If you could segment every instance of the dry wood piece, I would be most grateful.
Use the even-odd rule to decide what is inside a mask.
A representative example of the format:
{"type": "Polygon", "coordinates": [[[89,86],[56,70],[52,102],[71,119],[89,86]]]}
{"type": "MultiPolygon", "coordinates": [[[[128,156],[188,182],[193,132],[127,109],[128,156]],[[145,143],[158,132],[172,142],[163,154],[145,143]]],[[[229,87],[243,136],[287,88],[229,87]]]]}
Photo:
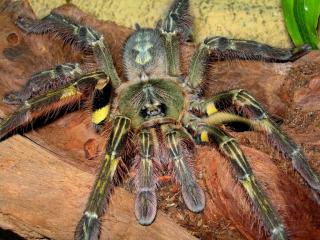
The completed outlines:
{"type": "MultiPolygon", "coordinates": [[[[94,155],[103,151],[101,146],[106,140],[102,137],[98,137],[91,129],[87,112],[79,111],[61,118],[46,126],[27,133],[29,140],[21,136],[10,138],[0,144],[0,228],[9,229],[28,238],[71,239],[75,225],[79,218],[94,178],[93,174],[99,165],[99,160],[89,160],[94,155]]],[[[254,95],[273,114],[284,120],[283,128],[296,141],[302,144],[313,167],[320,171],[320,51],[314,51],[296,62],[283,64],[257,63],[242,61],[214,63],[208,70],[209,82],[206,88],[206,95],[222,90],[234,88],[244,88],[254,95]]],[[[160,209],[164,209],[177,221],[202,239],[255,239],[259,235],[262,239],[266,238],[242,190],[232,178],[232,170],[227,162],[218,152],[207,147],[198,148],[197,156],[200,181],[206,192],[206,207],[203,214],[195,215],[186,210],[176,191],[163,191],[159,194],[163,200],[159,202],[160,209]],[[168,207],[174,201],[174,207],[168,207]]],[[[320,208],[315,202],[309,189],[292,169],[291,163],[265,145],[266,140],[258,134],[251,132],[231,133],[240,141],[245,152],[248,156],[258,179],[269,194],[272,201],[282,216],[292,239],[320,239],[320,208]]],[[[62,49],[62,42],[44,37],[25,35],[14,24],[15,19],[20,15],[34,16],[27,1],[6,1],[0,1],[0,99],[7,92],[18,89],[27,79],[33,73],[58,63],[78,61],[84,63],[79,53],[67,46],[62,49]]],[[[142,227],[137,224],[133,215],[133,205],[130,194],[121,189],[112,198],[113,203],[110,207],[104,223],[104,233],[111,239],[190,239],[193,238],[161,213],[158,214],[156,222],[149,227],[142,227]]],[[[118,71],[122,77],[121,45],[132,30],[118,26],[114,23],[99,21],[72,5],[66,5],[55,11],[93,27],[103,34],[111,49],[118,71]]],[[[185,74],[195,45],[189,44],[182,47],[183,62],[182,70],[185,74]]],[[[0,102],[0,118],[8,115],[14,108],[0,102]]]]}
{"type": "MultiPolygon", "coordinates": [[[[29,239],[72,239],[75,226],[81,214],[94,179],[93,175],[82,171],[62,161],[57,157],[31,141],[21,136],[14,136],[0,144],[0,214],[0,227],[13,230],[20,235],[29,239]]],[[[189,234],[162,213],[158,213],[156,221],[149,227],[144,227],[138,224],[132,210],[134,204],[132,195],[119,187],[113,196],[110,211],[105,215],[101,239],[174,239],[179,235],[179,239],[196,239],[189,234]]]]}

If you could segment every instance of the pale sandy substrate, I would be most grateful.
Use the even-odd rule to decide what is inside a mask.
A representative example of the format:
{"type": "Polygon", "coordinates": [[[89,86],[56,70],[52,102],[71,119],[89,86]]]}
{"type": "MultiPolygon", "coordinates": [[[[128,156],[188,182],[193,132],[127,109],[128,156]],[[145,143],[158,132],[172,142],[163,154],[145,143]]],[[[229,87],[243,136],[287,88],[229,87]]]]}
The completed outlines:
{"type": "MultiPolygon", "coordinates": [[[[284,25],[281,4],[281,0],[191,0],[191,8],[195,23],[194,27],[196,34],[196,41],[200,41],[207,36],[214,35],[222,35],[228,37],[248,39],[259,41],[280,47],[287,47],[291,46],[289,38],[284,25]]],[[[111,20],[128,27],[133,27],[136,22],[140,23],[142,26],[153,27],[158,19],[163,16],[172,0],[94,0],[90,1],[84,0],[73,0],[72,2],[83,10],[92,14],[103,20],[111,20]]],[[[56,7],[66,2],[65,0],[30,0],[35,11],[38,16],[42,17],[48,14],[52,8],[56,7]]]]}

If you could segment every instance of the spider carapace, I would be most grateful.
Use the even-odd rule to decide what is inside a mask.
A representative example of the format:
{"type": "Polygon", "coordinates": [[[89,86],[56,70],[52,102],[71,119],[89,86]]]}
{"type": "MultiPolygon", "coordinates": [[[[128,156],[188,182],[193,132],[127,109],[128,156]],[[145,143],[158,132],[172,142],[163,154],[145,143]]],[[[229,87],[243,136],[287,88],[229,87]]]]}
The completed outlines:
{"type": "Polygon", "coordinates": [[[246,157],[236,141],[220,126],[236,122],[247,125],[250,129],[265,132],[275,146],[292,162],[294,167],[314,191],[320,192],[320,181],[318,175],[312,170],[299,146],[291,139],[274,123],[265,109],[244,89],[235,89],[215,94],[208,98],[202,96],[201,89],[206,79],[206,71],[209,61],[235,59],[260,60],[278,62],[292,61],[307,53],[310,49],[306,45],[293,49],[281,49],[251,41],[213,37],[206,38],[197,48],[191,60],[188,73],[184,76],[180,71],[180,47],[184,42],[192,40],[191,18],[189,14],[189,0],[175,0],[164,19],[153,29],[142,28],[137,24],[136,29],[128,38],[124,45],[123,60],[126,80],[120,79],[115,69],[111,53],[102,35],[91,28],[80,24],[59,14],[53,13],[38,21],[21,16],[17,20],[17,26],[25,32],[35,34],[51,34],[80,49],[94,57],[98,67],[95,71],[86,71],[84,67],[77,63],[65,63],[48,70],[34,74],[23,88],[18,92],[8,94],[4,99],[8,104],[20,104],[17,110],[0,123],[0,138],[4,137],[10,132],[38,117],[72,103],[80,98],[92,99],[92,124],[98,129],[103,128],[109,121],[112,126],[101,167],[82,216],[75,231],[75,239],[98,239],[100,235],[100,222],[109,202],[120,165],[127,164],[135,168],[135,183],[136,191],[135,212],[138,222],[144,225],[150,225],[155,218],[157,205],[156,192],[158,176],[163,168],[169,169],[175,179],[181,186],[182,195],[187,208],[194,212],[201,212],[205,206],[205,198],[204,193],[197,183],[193,169],[196,144],[207,144],[216,146],[234,167],[234,174],[251,200],[256,211],[272,239],[287,239],[287,234],[282,220],[255,178],[246,157]],[[135,139],[130,143],[135,145],[135,156],[126,163],[122,163],[124,149],[128,142],[128,138],[135,139]]]}

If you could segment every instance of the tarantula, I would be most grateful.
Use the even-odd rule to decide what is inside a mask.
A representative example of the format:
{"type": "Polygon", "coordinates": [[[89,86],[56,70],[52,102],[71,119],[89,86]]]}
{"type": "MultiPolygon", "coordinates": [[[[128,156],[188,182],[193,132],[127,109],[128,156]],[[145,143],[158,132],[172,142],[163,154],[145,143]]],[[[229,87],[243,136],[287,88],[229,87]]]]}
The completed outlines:
{"type": "Polygon", "coordinates": [[[108,122],[112,125],[102,164],[85,209],[75,231],[75,239],[98,239],[100,234],[100,221],[110,197],[122,165],[129,167],[134,166],[136,173],[134,180],[137,193],[135,203],[135,215],[140,224],[149,225],[155,220],[157,204],[156,192],[158,175],[164,170],[169,170],[180,185],[185,205],[193,212],[201,212],[205,206],[205,197],[203,191],[196,181],[193,167],[194,163],[195,144],[214,144],[234,167],[236,178],[250,198],[272,239],[287,239],[287,233],[280,217],[255,178],[246,157],[236,141],[220,126],[234,122],[244,124],[254,130],[261,131],[268,135],[272,144],[291,160],[294,167],[315,192],[320,192],[320,179],[308,163],[300,147],[281,130],[257,100],[242,88],[218,93],[207,99],[203,98],[202,87],[206,79],[206,69],[209,61],[229,59],[247,59],[280,62],[293,61],[309,51],[309,46],[305,45],[291,50],[275,48],[252,41],[214,37],[207,38],[199,45],[192,58],[187,76],[183,76],[180,71],[180,44],[192,40],[192,31],[188,0],[175,0],[163,21],[159,21],[154,29],[142,28],[137,24],[136,29],[128,38],[124,45],[123,58],[126,79],[120,79],[114,66],[112,56],[102,35],[89,27],[81,25],[61,15],[53,13],[38,21],[21,16],[16,23],[19,28],[28,33],[37,34],[51,34],[80,49],[87,55],[92,55],[99,67],[96,71],[87,71],[77,63],[65,63],[48,70],[34,74],[20,91],[11,93],[4,97],[4,101],[9,104],[19,104],[18,109],[0,123],[0,135],[2,139],[14,130],[49,112],[71,105],[80,98],[91,99],[93,126],[100,132],[108,122]],[[124,151],[130,137],[137,143],[134,157],[127,161],[123,160],[124,151]]]}

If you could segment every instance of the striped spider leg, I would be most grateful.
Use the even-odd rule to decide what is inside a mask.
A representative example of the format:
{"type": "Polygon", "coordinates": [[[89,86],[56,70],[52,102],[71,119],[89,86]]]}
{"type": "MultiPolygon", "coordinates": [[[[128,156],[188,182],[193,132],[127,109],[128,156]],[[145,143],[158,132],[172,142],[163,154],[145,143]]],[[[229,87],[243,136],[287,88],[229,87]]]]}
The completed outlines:
{"type": "Polygon", "coordinates": [[[155,126],[144,127],[140,132],[139,136],[140,142],[139,153],[136,159],[136,166],[137,172],[135,179],[137,194],[135,204],[135,214],[140,224],[145,225],[151,224],[155,218],[157,207],[156,191],[158,175],[167,165],[172,177],[181,187],[183,198],[187,208],[193,212],[200,212],[204,209],[205,203],[205,199],[203,191],[197,183],[195,178],[193,166],[194,166],[194,144],[191,136],[180,124],[168,119],[168,123],[159,123],[155,126]],[[163,144],[158,140],[163,139],[163,144]]]}
{"type": "Polygon", "coordinates": [[[260,184],[257,182],[246,157],[243,153],[239,145],[234,138],[232,138],[229,134],[219,127],[212,124],[199,123],[196,129],[196,141],[201,144],[214,144],[225,157],[229,159],[235,171],[236,178],[245,190],[261,217],[264,225],[270,234],[272,239],[282,240],[287,239],[287,235],[280,217],[272,205],[268,197],[262,189],[260,184]]]}
{"type": "Polygon", "coordinates": [[[164,39],[165,45],[168,64],[168,71],[169,75],[174,76],[178,76],[181,74],[180,69],[180,56],[179,47],[180,41],[184,42],[188,41],[192,39],[192,32],[191,23],[192,25],[191,17],[189,13],[189,6],[190,4],[188,0],[175,0],[170,7],[167,15],[164,20],[161,28],[161,32],[164,39]]]}
{"type": "Polygon", "coordinates": [[[198,94],[199,90],[206,79],[206,73],[207,63],[211,60],[230,60],[235,59],[258,60],[273,62],[282,62],[293,61],[307,53],[311,47],[305,45],[291,50],[276,48],[253,41],[233,39],[228,39],[224,37],[209,37],[202,42],[195,52],[191,60],[189,71],[184,83],[193,93],[190,104],[190,111],[199,114],[200,118],[192,115],[185,115],[184,125],[194,133],[196,142],[201,143],[212,143],[216,145],[222,153],[225,156],[230,160],[235,170],[236,177],[247,193],[261,217],[265,227],[269,233],[272,239],[287,239],[287,234],[281,219],[277,212],[253,175],[251,168],[245,156],[236,141],[222,129],[218,125],[239,121],[243,123],[253,123],[249,126],[255,126],[254,129],[263,130],[273,137],[280,149],[289,157],[295,157],[294,161],[296,168],[311,186],[318,187],[319,180],[311,169],[298,146],[289,138],[272,122],[267,113],[255,99],[244,91],[235,91],[240,94],[239,96],[232,91],[218,94],[207,100],[202,100],[198,94]],[[245,117],[238,116],[230,113],[222,112],[229,105],[235,106],[239,101],[241,108],[240,113],[248,113],[245,117]],[[240,97],[243,93],[246,97],[240,97]]]}
{"type": "Polygon", "coordinates": [[[140,224],[144,225],[148,225],[152,223],[155,218],[156,214],[157,203],[156,194],[156,174],[154,160],[155,162],[155,148],[156,141],[154,138],[155,134],[155,129],[150,129],[146,128],[142,129],[139,135],[139,153],[135,159],[135,163],[137,171],[135,178],[134,178],[137,191],[137,194],[135,202],[135,214],[140,224]]]}
{"type": "MultiPolygon", "coordinates": [[[[32,75],[25,86],[20,91],[6,95],[4,101],[9,104],[19,104],[19,108],[7,118],[0,123],[0,138],[5,137],[9,133],[18,128],[31,122],[35,119],[53,112],[59,111],[60,107],[68,107],[82,100],[86,100],[91,97],[92,111],[92,121],[93,125],[96,129],[100,130],[108,119],[111,105],[112,90],[120,85],[120,80],[113,64],[109,49],[104,45],[103,36],[88,27],[80,25],[67,18],[52,12],[50,15],[39,21],[32,20],[28,18],[21,17],[17,20],[17,24],[24,32],[35,34],[52,34],[70,44],[87,53],[93,54],[99,66],[98,70],[90,72],[86,72],[78,63],[67,63],[58,65],[53,68],[32,75]]],[[[75,232],[76,239],[98,239],[100,232],[100,218],[104,211],[105,205],[108,201],[114,185],[113,184],[120,157],[130,124],[130,119],[122,116],[113,117],[113,128],[107,146],[106,154],[95,184],[90,196],[87,206],[75,232]]]]}
{"type": "Polygon", "coordinates": [[[299,146],[291,139],[270,119],[269,115],[255,99],[245,91],[240,89],[223,92],[217,94],[211,98],[200,103],[195,109],[204,117],[191,125],[196,134],[196,141],[203,144],[210,143],[214,143],[225,156],[230,159],[236,173],[237,178],[249,196],[260,215],[266,228],[269,232],[272,239],[288,239],[281,219],[257,181],[256,181],[249,164],[245,156],[234,138],[233,138],[220,128],[219,125],[237,122],[245,124],[254,130],[263,131],[268,135],[271,141],[280,152],[284,153],[284,156],[292,161],[293,166],[301,175],[314,191],[319,192],[320,188],[320,180],[319,176],[311,167],[299,146]],[[235,114],[222,111],[231,105],[240,111],[235,114]]]}
{"type": "Polygon", "coordinates": [[[110,82],[110,84],[104,83],[99,84],[95,89],[98,96],[94,96],[93,105],[92,121],[94,126],[99,128],[108,117],[110,107],[111,89],[119,86],[121,81],[115,69],[109,48],[102,35],[91,28],[90,27],[81,25],[68,18],[53,12],[39,21],[32,20],[25,17],[19,17],[16,22],[17,26],[27,33],[40,35],[44,34],[48,34],[57,38],[62,39],[65,43],[70,44],[84,52],[85,54],[93,55],[98,65],[98,71],[104,71],[110,82]]]}
{"type": "Polygon", "coordinates": [[[6,118],[0,122],[0,139],[3,139],[16,130],[33,122],[34,120],[47,115],[58,112],[62,108],[69,108],[77,104],[82,100],[87,99],[90,94],[93,90],[98,82],[106,82],[107,78],[104,72],[91,72],[87,74],[83,74],[81,77],[75,79],[71,82],[66,84],[62,87],[51,89],[40,95],[36,95],[31,98],[24,99],[20,93],[20,92],[10,94],[5,99],[6,103],[12,99],[16,102],[21,102],[16,110],[6,118]]]}
{"type": "Polygon", "coordinates": [[[229,39],[224,37],[208,37],[198,47],[191,60],[191,62],[188,75],[185,81],[185,84],[193,89],[199,87],[205,80],[205,73],[207,66],[208,60],[230,60],[234,59],[257,60],[272,62],[284,62],[293,61],[309,52],[310,48],[311,49],[309,45],[304,45],[300,47],[292,49],[285,49],[272,47],[268,45],[259,43],[254,41],[233,39],[229,39]]]}
{"type": "Polygon", "coordinates": [[[285,157],[291,160],[295,170],[298,171],[311,188],[317,192],[320,192],[320,177],[310,166],[301,148],[278,127],[276,123],[274,123],[265,109],[259,104],[257,100],[246,91],[242,89],[237,89],[219,93],[211,98],[202,102],[199,106],[208,117],[206,121],[211,124],[225,124],[235,122],[240,122],[246,124],[254,130],[264,131],[269,137],[271,144],[281,152],[283,153],[285,157]],[[230,106],[235,109],[236,113],[219,112],[230,106]]]}
{"type": "Polygon", "coordinates": [[[184,201],[189,209],[194,212],[199,212],[203,210],[205,204],[203,191],[196,182],[193,169],[194,161],[193,157],[194,155],[192,138],[183,127],[173,124],[164,124],[160,126],[145,128],[140,132],[140,155],[137,159],[137,173],[135,178],[137,193],[135,204],[135,214],[140,224],[145,225],[151,224],[155,218],[157,205],[156,192],[157,182],[157,176],[162,165],[169,164],[173,178],[176,182],[180,184],[182,188],[182,194],[184,201]],[[164,149],[160,149],[159,134],[164,141],[164,149]],[[159,154],[161,151],[167,154],[159,154]]]}
{"type": "Polygon", "coordinates": [[[91,50],[96,60],[100,67],[101,71],[103,71],[107,74],[111,81],[114,87],[118,87],[120,83],[120,79],[115,69],[110,51],[108,47],[104,41],[104,37],[99,33],[89,27],[81,25],[68,18],[53,12],[49,14],[49,15],[38,21],[33,20],[26,17],[19,17],[16,22],[17,26],[24,31],[28,33],[41,35],[46,34],[50,34],[58,38],[63,39],[66,43],[71,44],[80,49],[85,50],[91,50]]]}
{"type": "MultiPolygon", "coordinates": [[[[223,112],[218,112],[212,108],[210,104],[201,115],[202,119],[192,114],[186,115],[184,120],[186,128],[193,132],[195,142],[199,144],[206,144],[215,145],[219,150],[230,162],[234,170],[235,176],[251,200],[259,215],[263,222],[264,226],[270,235],[272,239],[283,240],[288,238],[281,218],[272,205],[268,197],[255,177],[247,159],[236,140],[220,127],[219,126],[226,122],[216,120],[221,120],[223,116],[217,116],[220,115],[230,114],[223,112]],[[207,115],[208,111],[212,115],[207,115]]],[[[200,111],[198,107],[196,111],[200,111]]]]}
{"type": "Polygon", "coordinates": [[[55,13],[51,14],[39,21],[30,19],[26,17],[19,17],[16,22],[17,26],[27,33],[34,34],[49,34],[62,39],[67,43],[71,44],[79,48],[83,51],[92,53],[99,65],[99,69],[89,73],[79,63],[66,63],[55,66],[54,68],[39,72],[32,75],[25,86],[18,92],[11,93],[4,97],[4,102],[8,104],[20,104],[21,106],[10,116],[0,123],[0,138],[4,137],[9,133],[18,128],[29,123],[34,119],[49,113],[58,111],[61,107],[71,105],[77,102],[81,99],[86,98],[93,92],[92,97],[92,122],[95,128],[100,130],[109,115],[109,111],[111,103],[112,87],[120,85],[120,80],[115,70],[110,53],[109,49],[104,45],[103,36],[91,29],[78,24],[67,18],[55,13]],[[87,79],[95,79],[91,82],[87,79]]]}
{"type": "Polygon", "coordinates": [[[105,156],[97,177],[94,187],[93,187],[84,212],[83,215],[76,228],[75,235],[75,239],[98,239],[100,234],[101,217],[103,216],[107,204],[109,200],[114,187],[114,182],[117,177],[117,169],[121,160],[121,155],[127,140],[127,138],[130,128],[131,121],[129,118],[122,116],[116,116],[113,120],[112,131],[109,139],[107,145],[105,156]]]}
{"type": "Polygon", "coordinates": [[[171,159],[173,160],[173,164],[174,176],[176,180],[181,186],[181,190],[184,201],[189,210],[196,213],[200,212],[204,209],[205,203],[205,198],[203,190],[200,188],[195,179],[193,165],[194,167],[194,153],[189,149],[194,149],[194,146],[191,145],[191,141],[192,137],[187,132],[185,128],[173,126],[164,126],[166,135],[166,145],[169,150],[171,159]]]}

